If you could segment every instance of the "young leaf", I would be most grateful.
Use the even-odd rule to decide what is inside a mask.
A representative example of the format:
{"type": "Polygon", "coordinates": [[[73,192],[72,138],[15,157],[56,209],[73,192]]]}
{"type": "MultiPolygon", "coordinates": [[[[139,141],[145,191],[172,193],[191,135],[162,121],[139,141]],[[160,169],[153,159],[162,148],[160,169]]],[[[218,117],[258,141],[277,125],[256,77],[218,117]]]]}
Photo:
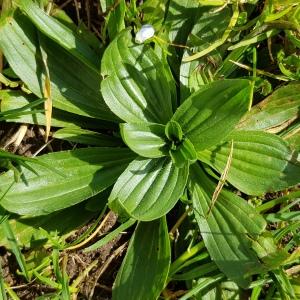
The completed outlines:
{"type": "MultiPolygon", "coordinates": [[[[37,161],[52,165],[65,176],[60,175],[51,171],[45,167],[35,164],[34,168],[38,175],[35,174],[28,170],[21,169],[22,174],[20,182],[16,182],[1,201],[1,205],[9,211],[23,215],[44,215],[71,206],[84,200],[98,193],[113,184],[129,163],[135,156],[130,150],[121,148],[86,148],[47,154],[36,158],[37,161]]],[[[10,171],[0,176],[0,192],[6,191],[11,182],[12,172],[10,171]]],[[[29,161],[28,165],[33,165],[29,161]]]]}
{"type": "Polygon", "coordinates": [[[121,215],[125,213],[138,220],[149,221],[161,217],[174,207],[179,198],[183,193],[186,184],[188,173],[188,164],[179,169],[174,165],[169,157],[162,157],[164,158],[148,159],[138,158],[131,163],[118,179],[109,198],[110,207],[121,215]]]}
{"type": "Polygon", "coordinates": [[[228,156],[230,152],[230,141],[233,140],[234,145],[232,161],[227,176],[227,180],[236,187],[243,192],[250,195],[260,195],[264,193],[282,190],[297,184],[300,180],[300,163],[297,157],[297,153],[290,150],[287,143],[277,136],[269,133],[256,131],[234,131],[228,136],[222,144],[198,153],[198,158],[210,165],[221,174],[225,167],[228,156]]]}
{"type": "Polygon", "coordinates": [[[235,80],[227,80],[217,81],[202,87],[188,98],[177,110],[171,119],[179,123],[185,136],[187,136],[194,146],[196,151],[200,151],[208,148],[216,144],[232,131],[241,118],[246,113],[251,94],[251,87],[249,81],[241,79],[235,80]]]}
{"type": "Polygon", "coordinates": [[[197,153],[194,148],[193,144],[190,142],[188,138],[185,138],[180,145],[175,148],[174,150],[170,149],[169,152],[173,162],[178,168],[182,168],[187,162],[188,161],[192,163],[194,163],[197,159],[197,153]]]}
{"type": "Polygon", "coordinates": [[[248,287],[250,280],[244,277],[248,270],[259,266],[259,261],[251,247],[251,243],[248,235],[254,238],[264,230],[266,223],[262,217],[243,199],[230,192],[223,189],[209,215],[207,216],[211,203],[212,196],[215,189],[215,185],[207,176],[198,165],[194,164],[190,169],[191,174],[190,191],[192,195],[195,216],[199,226],[202,237],[205,243],[206,247],[212,258],[221,270],[225,273],[228,278],[233,280],[238,283],[241,287],[248,287]]]}
{"type": "MultiPolygon", "coordinates": [[[[42,34],[39,34],[39,38],[43,41],[43,47],[47,55],[47,60],[51,82],[51,89],[54,107],[74,113],[106,120],[118,120],[111,112],[103,100],[99,89],[100,81],[100,73],[94,68],[88,66],[53,41],[42,34]]],[[[42,82],[45,82],[44,65],[40,53],[36,29],[27,17],[18,10],[9,13],[1,18],[0,27],[0,47],[11,68],[34,94],[41,98],[43,89],[42,82]]]]}
{"type": "Polygon", "coordinates": [[[181,141],[183,138],[183,133],[181,128],[179,124],[175,121],[169,121],[166,126],[165,129],[165,134],[170,141],[181,141]]]}
{"type": "MultiPolygon", "coordinates": [[[[165,124],[170,120],[173,114],[170,86],[165,70],[165,66],[159,59],[155,53],[149,45],[140,45],[134,44],[129,30],[125,30],[108,46],[104,54],[102,61],[101,73],[104,78],[101,84],[101,91],[106,102],[110,109],[119,117],[128,123],[136,123],[145,122],[165,124]]],[[[174,82],[172,87],[175,89],[174,82]]]]}
{"type": "Polygon", "coordinates": [[[131,240],[124,260],[120,269],[113,287],[113,300],[130,300],[134,299],[153,300],[157,299],[161,293],[163,289],[167,279],[170,263],[170,243],[168,234],[168,230],[165,217],[159,219],[151,222],[141,222],[139,223],[131,240]]]}
{"type": "Polygon", "coordinates": [[[148,123],[126,123],[124,124],[120,124],[121,133],[123,140],[128,146],[132,150],[140,155],[144,157],[153,158],[161,157],[166,155],[166,147],[165,126],[160,124],[148,123]]]}

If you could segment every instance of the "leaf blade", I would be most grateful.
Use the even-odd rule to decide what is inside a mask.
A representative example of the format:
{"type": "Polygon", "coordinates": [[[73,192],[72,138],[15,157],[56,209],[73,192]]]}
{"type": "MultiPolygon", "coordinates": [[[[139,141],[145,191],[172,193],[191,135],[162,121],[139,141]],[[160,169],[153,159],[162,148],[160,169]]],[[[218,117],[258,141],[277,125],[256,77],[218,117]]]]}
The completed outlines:
{"type": "MultiPolygon", "coordinates": [[[[33,166],[39,175],[34,174],[28,170],[22,170],[23,180],[14,184],[2,200],[1,205],[9,211],[23,215],[33,215],[35,216],[47,214],[76,204],[98,193],[113,184],[128,164],[135,156],[132,152],[127,149],[117,148],[85,148],[75,150],[52,153],[38,157],[36,161],[54,165],[59,172],[65,174],[65,177],[50,171],[44,167],[37,165],[33,166]]],[[[0,191],[4,191],[11,182],[11,171],[1,175],[0,191]]]]}
{"type": "Polygon", "coordinates": [[[109,203],[111,208],[121,214],[128,214],[133,218],[144,221],[149,221],[160,217],[164,215],[171,209],[172,209],[182,194],[187,180],[188,172],[188,164],[180,169],[176,168],[169,157],[161,157],[163,158],[149,159],[138,158],[131,163],[119,178],[115,185],[109,198],[109,203]]]}
{"type": "Polygon", "coordinates": [[[230,168],[227,176],[227,180],[236,187],[243,192],[250,195],[260,195],[267,192],[279,191],[299,183],[300,179],[300,165],[296,152],[289,149],[288,144],[279,137],[269,133],[257,131],[246,131],[234,131],[227,137],[223,143],[218,146],[203,151],[198,153],[198,159],[207,163],[219,172],[223,172],[230,150],[230,146],[226,140],[233,140],[233,156],[230,168]]]}
{"type": "Polygon", "coordinates": [[[139,299],[152,300],[158,298],[166,282],[170,263],[170,245],[167,226],[165,217],[151,222],[140,222],[137,227],[129,245],[125,258],[119,271],[113,288],[113,300],[139,299]]]}
{"type": "Polygon", "coordinates": [[[246,112],[250,98],[251,90],[250,82],[246,80],[229,80],[217,81],[202,87],[195,93],[190,96],[177,110],[171,120],[177,121],[181,126],[184,133],[194,145],[196,151],[200,151],[218,143],[223,138],[232,131],[241,118],[246,112]]]}
{"type": "Polygon", "coordinates": [[[168,122],[172,115],[172,101],[169,86],[168,78],[164,71],[165,65],[160,61],[158,57],[149,45],[138,45],[133,43],[131,35],[129,31],[125,30],[109,45],[104,54],[101,67],[101,73],[104,78],[101,84],[101,90],[104,98],[107,104],[116,115],[128,123],[134,123],[147,122],[164,124],[168,122]]]}
{"type": "Polygon", "coordinates": [[[231,279],[237,282],[240,286],[245,287],[249,285],[250,281],[244,276],[248,270],[254,266],[259,266],[259,262],[251,248],[251,242],[246,235],[257,236],[264,230],[266,223],[262,217],[243,199],[228,191],[222,190],[216,203],[210,214],[207,218],[205,216],[210,206],[212,196],[215,189],[215,185],[205,174],[200,167],[195,164],[191,166],[191,190],[196,219],[202,236],[208,251],[215,262],[222,271],[231,279]]]}

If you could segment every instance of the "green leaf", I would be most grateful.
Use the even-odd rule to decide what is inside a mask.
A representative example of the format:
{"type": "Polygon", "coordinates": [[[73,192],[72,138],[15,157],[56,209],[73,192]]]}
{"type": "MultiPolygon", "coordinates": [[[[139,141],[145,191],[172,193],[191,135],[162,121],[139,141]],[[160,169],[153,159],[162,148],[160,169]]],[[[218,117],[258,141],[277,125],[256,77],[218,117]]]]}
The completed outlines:
{"type": "MultiPolygon", "coordinates": [[[[108,128],[112,129],[113,128],[117,129],[118,125],[112,122],[98,120],[95,123],[95,119],[77,115],[53,108],[52,114],[51,125],[54,127],[71,127],[76,126],[94,129],[108,128]]],[[[33,105],[31,104],[39,98],[31,94],[29,95],[17,90],[0,90],[1,110],[2,114],[11,110],[17,110],[33,105]]],[[[46,121],[44,113],[40,112],[36,113],[25,114],[27,115],[22,114],[15,116],[6,114],[6,121],[21,123],[25,123],[41,125],[45,125],[46,121]]],[[[36,108],[38,109],[44,109],[43,105],[36,108]]],[[[29,110],[26,110],[27,113],[29,110]]]]}
{"type": "Polygon", "coordinates": [[[113,287],[113,300],[130,300],[134,299],[153,300],[157,299],[161,293],[165,285],[167,279],[170,263],[171,252],[170,248],[170,244],[166,220],[163,216],[163,218],[150,222],[140,222],[137,227],[131,240],[124,260],[120,269],[113,287]]]}
{"type": "Polygon", "coordinates": [[[180,125],[184,134],[192,143],[197,151],[206,149],[216,144],[232,131],[243,115],[246,113],[251,94],[251,89],[250,82],[246,80],[225,80],[221,81],[217,81],[202,87],[188,98],[177,110],[171,120],[177,121],[180,125]]]}
{"type": "MultiPolygon", "coordinates": [[[[1,205],[9,211],[23,215],[44,215],[71,206],[84,200],[100,192],[113,184],[129,163],[134,157],[133,153],[127,149],[117,148],[87,148],[47,154],[36,158],[37,161],[50,165],[54,165],[57,170],[66,176],[57,174],[42,166],[28,162],[28,166],[34,166],[37,175],[26,169],[21,168],[22,175],[20,182],[15,183],[1,201],[1,205]]],[[[12,172],[10,171],[0,176],[0,192],[3,193],[11,185],[12,179],[12,172]]]]}
{"type": "Polygon", "coordinates": [[[248,286],[250,282],[249,278],[243,278],[248,270],[260,265],[257,257],[251,247],[251,241],[247,236],[256,237],[264,230],[266,223],[262,217],[243,199],[232,193],[223,189],[220,193],[209,215],[207,213],[211,205],[211,201],[216,185],[207,176],[200,167],[195,164],[190,167],[191,174],[190,191],[192,195],[195,216],[199,226],[202,237],[213,261],[217,264],[221,271],[225,273],[228,278],[234,281],[244,288],[248,286]]]}
{"type": "Polygon", "coordinates": [[[284,141],[278,136],[268,133],[256,131],[235,131],[228,136],[222,144],[198,153],[198,159],[207,163],[220,173],[223,173],[230,151],[231,140],[233,140],[233,152],[232,161],[228,172],[227,179],[230,183],[243,192],[250,195],[259,195],[269,192],[278,191],[290,187],[299,183],[300,179],[300,163],[297,157],[297,153],[292,151],[288,146],[288,143],[284,141]]]}
{"type": "Polygon", "coordinates": [[[96,54],[88,45],[79,34],[75,31],[70,30],[70,28],[66,26],[56,19],[46,14],[36,3],[31,0],[18,0],[17,2],[23,12],[25,12],[30,19],[39,30],[71,53],[73,55],[84,62],[91,66],[97,70],[99,66],[100,62],[96,54]]]}
{"type": "Polygon", "coordinates": [[[131,163],[119,178],[116,183],[109,198],[110,207],[118,213],[123,214],[125,213],[136,219],[144,221],[148,221],[159,218],[164,215],[173,208],[179,198],[183,193],[186,184],[188,173],[188,166],[187,164],[181,169],[176,168],[169,157],[162,157],[164,158],[148,159],[138,158],[131,163]]]}
{"type": "Polygon", "coordinates": [[[123,140],[128,146],[131,150],[144,157],[153,158],[161,157],[166,155],[166,147],[165,126],[160,124],[140,123],[127,123],[123,124],[120,124],[121,133],[123,140]]]}
{"type": "Polygon", "coordinates": [[[274,93],[258,104],[254,106],[251,110],[241,121],[238,125],[238,128],[242,130],[266,130],[275,133],[280,131],[289,126],[291,122],[298,118],[299,113],[300,101],[300,83],[292,83],[285,86],[281,87],[277,89],[274,93]]]}
{"type": "Polygon", "coordinates": [[[115,137],[96,132],[79,128],[63,128],[58,130],[54,133],[53,137],[58,139],[62,139],[73,142],[78,143],[96,146],[103,147],[107,147],[122,146],[122,143],[123,144],[121,140],[115,137]]]}
{"type": "MultiPolygon", "coordinates": [[[[43,43],[43,48],[47,55],[47,60],[51,81],[51,87],[53,102],[53,106],[62,110],[81,115],[94,117],[106,120],[116,120],[117,118],[112,114],[102,98],[99,87],[100,83],[100,73],[96,70],[81,61],[50,39],[39,33],[39,37],[43,43]]],[[[40,52],[39,42],[37,38],[37,32],[33,25],[27,17],[17,10],[2,17],[0,23],[0,47],[6,58],[13,70],[36,96],[42,99],[43,95],[43,82],[45,82],[44,66],[40,52]]]]}
{"type": "Polygon", "coordinates": [[[111,110],[119,117],[128,123],[136,123],[145,122],[165,124],[170,120],[173,114],[172,107],[172,101],[170,87],[164,64],[159,59],[155,53],[149,45],[140,45],[134,44],[129,29],[121,33],[108,47],[103,55],[101,73],[104,78],[101,84],[101,89],[104,99],[111,110]]]}

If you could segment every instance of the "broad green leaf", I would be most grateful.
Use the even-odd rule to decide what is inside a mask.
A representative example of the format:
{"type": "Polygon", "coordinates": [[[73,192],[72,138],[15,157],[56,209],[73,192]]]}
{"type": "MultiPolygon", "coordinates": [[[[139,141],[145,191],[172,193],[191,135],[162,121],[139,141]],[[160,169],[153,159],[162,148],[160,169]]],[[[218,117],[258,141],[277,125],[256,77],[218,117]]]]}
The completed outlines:
{"type": "Polygon", "coordinates": [[[102,147],[109,147],[120,146],[124,145],[121,140],[115,137],[100,133],[92,131],[79,128],[74,128],[70,127],[72,128],[63,128],[56,131],[53,136],[54,138],[61,139],[77,143],[90,145],[102,147]]]}
{"type": "Polygon", "coordinates": [[[56,19],[50,16],[40,8],[36,3],[31,0],[18,0],[17,2],[23,12],[25,12],[30,19],[39,30],[67,50],[73,55],[97,70],[100,64],[99,60],[94,52],[76,31],[73,31],[56,19]]]}
{"type": "Polygon", "coordinates": [[[148,159],[138,158],[131,163],[118,179],[109,198],[110,207],[118,213],[122,215],[127,214],[138,220],[147,221],[159,218],[164,215],[173,208],[179,198],[183,193],[186,183],[188,175],[188,166],[187,164],[181,169],[176,168],[169,157],[162,157],[164,158],[148,159]]]}
{"type": "MultiPolygon", "coordinates": [[[[187,40],[187,46],[193,47],[193,52],[199,52],[208,47],[219,38],[221,38],[229,23],[232,14],[230,8],[228,7],[221,10],[216,10],[215,8],[203,10],[193,28],[187,40]]],[[[214,74],[216,70],[222,62],[222,58],[221,53],[217,50],[215,50],[200,59],[189,62],[182,62],[180,69],[180,77],[181,89],[180,87],[181,100],[185,99],[193,92],[197,91],[200,86],[208,83],[214,80],[214,74]]],[[[188,57],[191,53],[187,48],[184,52],[183,57],[188,57]]]]}
{"type": "Polygon", "coordinates": [[[165,126],[160,124],[142,123],[126,123],[120,125],[123,141],[127,144],[129,148],[143,157],[154,158],[165,156],[167,152],[166,147],[165,126]]]}
{"type": "MultiPolygon", "coordinates": [[[[37,174],[21,167],[22,176],[20,181],[15,183],[1,201],[1,205],[8,211],[23,215],[44,215],[76,204],[100,192],[113,184],[126,167],[129,162],[134,158],[134,154],[127,149],[119,148],[87,148],[74,150],[52,153],[38,157],[37,161],[42,162],[48,165],[53,165],[60,174],[55,173],[47,168],[36,164],[32,165],[37,174]],[[64,173],[65,176],[59,175],[64,173]]],[[[12,172],[10,171],[0,176],[0,193],[5,192],[12,182],[12,172]]],[[[27,164],[31,167],[31,162],[27,164]]]]}
{"type": "Polygon", "coordinates": [[[190,190],[192,197],[195,216],[199,226],[201,235],[205,243],[207,249],[212,259],[225,274],[228,278],[236,282],[242,287],[247,287],[250,282],[249,278],[244,277],[248,270],[260,265],[257,257],[251,247],[251,242],[248,235],[254,238],[264,230],[266,223],[262,217],[243,199],[232,193],[223,189],[220,193],[209,215],[207,214],[211,205],[211,201],[216,185],[207,176],[198,165],[195,164],[190,167],[191,175],[190,190]]]}
{"type": "MultiPolygon", "coordinates": [[[[94,129],[108,128],[112,129],[117,129],[118,125],[112,122],[99,120],[95,121],[96,119],[77,115],[53,108],[52,117],[51,123],[53,127],[82,127],[94,129]]],[[[0,90],[1,109],[1,113],[6,112],[13,110],[17,110],[22,108],[31,104],[39,98],[33,95],[29,95],[17,90],[0,90]]],[[[4,119],[9,122],[26,123],[40,125],[45,125],[45,115],[41,112],[36,113],[27,114],[21,114],[18,116],[13,117],[9,116],[4,119]]],[[[43,109],[43,105],[36,107],[36,110],[43,109]]]]}
{"type": "Polygon", "coordinates": [[[232,131],[243,115],[246,113],[251,94],[251,89],[250,82],[246,80],[235,80],[229,80],[217,81],[201,87],[198,91],[192,94],[177,110],[171,120],[177,121],[180,125],[184,134],[192,142],[197,152],[206,149],[216,144],[232,131]]]}
{"type": "MultiPolygon", "coordinates": [[[[15,235],[17,240],[20,247],[33,247],[42,243],[47,242],[47,236],[44,232],[56,232],[61,235],[65,234],[78,227],[82,225],[92,218],[96,213],[84,209],[85,203],[81,203],[72,207],[56,212],[50,214],[46,216],[32,217],[30,218],[26,217],[14,218],[9,220],[10,225],[15,235]]],[[[9,248],[9,244],[5,237],[2,226],[0,228],[0,245],[9,248]]]]}
{"type": "Polygon", "coordinates": [[[170,263],[171,255],[170,244],[167,225],[165,217],[151,222],[140,222],[137,227],[131,240],[124,260],[120,269],[113,287],[113,300],[131,300],[135,299],[152,300],[158,299],[165,285],[167,279],[170,263]]]}
{"type": "Polygon", "coordinates": [[[278,88],[274,93],[258,104],[254,106],[251,110],[241,121],[238,125],[238,128],[242,130],[263,130],[275,133],[280,131],[289,126],[291,122],[298,118],[300,105],[300,83],[292,83],[288,85],[278,88]]]}
{"type": "MultiPolygon", "coordinates": [[[[94,117],[106,120],[116,120],[116,118],[110,111],[103,100],[100,91],[100,73],[96,70],[88,66],[50,39],[40,33],[39,36],[43,43],[43,48],[47,54],[47,60],[51,81],[51,87],[53,102],[53,106],[62,110],[81,115],[94,117]]],[[[40,52],[40,48],[37,36],[37,32],[33,25],[27,17],[17,10],[2,17],[0,23],[0,47],[5,57],[13,70],[36,96],[43,98],[43,84],[45,81],[44,66],[40,52]]]]}
{"type": "Polygon", "coordinates": [[[292,151],[288,146],[288,144],[279,137],[275,135],[268,133],[256,131],[235,131],[227,137],[222,144],[198,153],[198,159],[207,163],[220,173],[223,172],[230,152],[231,140],[233,141],[233,150],[232,161],[229,168],[227,179],[230,183],[243,192],[250,195],[260,195],[264,193],[282,190],[297,184],[300,182],[300,163],[297,159],[297,153],[292,151]]]}
{"type": "Polygon", "coordinates": [[[129,30],[124,30],[108,47],[103,56],[101,73],[104,78],[101,84],[101,89],[104,99],[111,110],[119,117],[128,123],[136,123],[145,122],[165,124],[170,120],[173,114],[172,107],[172,99],[171,97],[174,93],[170,91],[170,86],[165,64],[162,63],[149,45],[136,45],[133,41],[129,30]]]}

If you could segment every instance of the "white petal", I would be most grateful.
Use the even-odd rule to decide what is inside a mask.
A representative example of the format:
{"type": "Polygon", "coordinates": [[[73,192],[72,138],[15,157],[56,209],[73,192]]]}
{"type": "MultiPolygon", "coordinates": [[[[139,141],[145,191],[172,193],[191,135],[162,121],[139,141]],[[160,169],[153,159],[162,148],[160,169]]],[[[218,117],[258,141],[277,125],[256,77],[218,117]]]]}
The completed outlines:
{"type": "Polygon", "coordinates": [[[148,24],[146,24],[142,26],[140,30],[136,33],[135,42],[140,43],[142,43],[149,39],[153,37],[155,33],[155,31],[152,25],[148,24]]]}

